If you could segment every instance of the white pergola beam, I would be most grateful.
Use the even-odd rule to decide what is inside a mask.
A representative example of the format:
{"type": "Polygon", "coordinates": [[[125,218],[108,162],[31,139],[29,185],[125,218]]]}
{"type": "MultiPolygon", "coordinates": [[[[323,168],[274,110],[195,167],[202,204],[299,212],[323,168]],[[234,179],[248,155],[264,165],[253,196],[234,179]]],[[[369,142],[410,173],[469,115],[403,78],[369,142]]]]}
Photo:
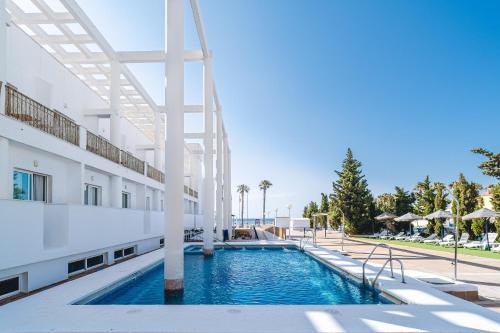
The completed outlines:
{"type": "MultiPolygon", "coordinates": [[[[203,111],[203,105],[185,105],[184,108],[184,113],[202,113],[203,111]]],[[[166,107],[164,106],[158,106],[157,109],[159,113],[166,113],[166,107]]]]}
{"type": "MultiPolygon", "coordinates": [[[[166,55],[165,51],[161,50],[156,50],[154,51],[130,51],[116,52],[116,56],[118,61],[122,63],[160,63],[165,61],[166,55]]],[[[193,61],[202,61],[204,57],[202,50],[185,50],[184,53],[184,61],[188,62],[193,61]]]]}

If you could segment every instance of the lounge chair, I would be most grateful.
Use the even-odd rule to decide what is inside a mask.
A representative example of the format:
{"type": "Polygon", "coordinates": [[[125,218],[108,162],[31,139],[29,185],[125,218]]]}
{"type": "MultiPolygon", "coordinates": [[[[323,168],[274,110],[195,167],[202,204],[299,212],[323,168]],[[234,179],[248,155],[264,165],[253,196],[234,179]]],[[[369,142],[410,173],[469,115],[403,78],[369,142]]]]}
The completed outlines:
{"type": "Polygon", "coordinates": [[[391,239],[389,238],[393,235],[389,232],[387,231],[384,233],[383,231],[380,235],[380,239],[391,239]]]}
{"type": "Polygon", "coordinates": [[[488,239],[486,238],[486,234],[483,234],[481,241],[474,241],[464,244],[463,248],[474,249],[485,249],[488,243],[489,243],[490,246],[495,245],[496,245],[495,240],[497,235],[496,232],[492,232],[494,233],[488,233],[488,239]]]}
{"type": "MultiPolygon", "coordinates": [[[[469,235],[469,234],[464,232],[461,236],[457,243],[458,248],[459,247],[463,247],[468,241],[470,236],[469,235]]],[[[455,244],[455,243],[454,239],[451,240],[447,242],[440,242],[439,245],[444,246],[454,246],[455,244]]]]}
{"type": "Polygon", "coordinates": [[[409,236],[403,233],[401,234],[400,232],[400,235],[393,238],[396,240],[405,240],[408,236],[409,238],[409,236]]]}
{"type": "Polygon", "coordinates": [[[441,246],[445,246],[452,243],[454,244],[454,235],[452,234],[447,234],[442,240],[442,241],[435,243],[441,246]]]}
{"type": "Polygon", "coordinates": [[[404,232],[401,232],[396,235],[390,236],[389,240],[390,239],[395,239],[404,235],[404,232]]]}
{"type": "Polygon", "coordinates": [[[419,242],[422,238],[421,234],[420,233],[416,233],[414,234],[408,238],[407,237],[407,241],[414,242],[419,242]]]}
{"type": "Polygon", "coordinates": [[[438,238],[436,234],[431,234],[431,235],[422,240],[421,242],[426,244],[430,244],[440,242],[441,240],[442,239],[438,238]]]}
{"type": "Polygon", "coordinates": [[[493,252],[499,252],[500,254],[500,243],[494,243],[491,248],[490,250],[493,252]]]}

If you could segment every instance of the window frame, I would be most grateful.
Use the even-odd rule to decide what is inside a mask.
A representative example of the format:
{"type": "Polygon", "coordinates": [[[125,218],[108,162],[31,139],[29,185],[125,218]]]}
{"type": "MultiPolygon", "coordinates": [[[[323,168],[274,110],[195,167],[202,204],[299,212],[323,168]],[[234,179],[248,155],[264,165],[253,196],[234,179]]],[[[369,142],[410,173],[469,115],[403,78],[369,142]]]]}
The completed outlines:
{"type": "Polygon", "coordinates": [[[102,187],[97,185],[94,185],[89,183],[85,183],[84,196],[84,204],[85,206],[98,207],[102,206],[102,187]],[[96,198],[96,204],[90,204],[90,198],[89,193],[90,195],[90,189],[95,190],[96,198]]]}
{"type": "Polygon", "coordinates": [[[80,270],[69,273],[69,269],[67,270],[68,276],[69,277],[85,272],[91,270],[95,269],[104,265],[106,265],[107,261],[107,258],[106,253],[99,253],[101,254],[96,254],[89,256],[77,259],[77,260],[68,261],[67,266],[68,264],[68,268],[71,263],[73,263],[84,260],[84,268],[80,270]],[[92,266],[89,267],[88,262],[89,259],[92,259],[98,257],[101,256],[102,258],[102,263],[92,266]]]}
{"type": "Polygon", "coordinates": [[[41,202],[46,203],[50,203],[49,198],[49,189],[50,185],[49,183],[50,175],[40,173],[20,168],[14,168],[12,174],[13,179],[12,188],[12,196],[13,200],[26,201],[41,202]],[[15,173],[21,174],[25,174],[29,176],[29,192],[28,199],[20,199],[14,197],[14,188],[15,184],[14,181],[14,177],[15,173]],[[44,200],[34,200],[35,194],[34,192],[35,188],[35,176],[42,177],[44,181],[44,190],[43,192],[44,200]]]}
{"type": "Polygon", "coordinates": [[[22,276],[21,274],[17,274],[17,275],[8,276],[0,279],[0,282],[6,281],[12,279],[16,279],[17,277],[17,290],[1,295],[0,296],[0,300],[8,298],[16,295],[21,293],[22,291],[22,276]]]}
{"type": "Polygon", "coordinates": [[[122,191],[122,208],[127,209],[131,209],[131,194],[130,192],[122,191]],[[126,203],[126,208],[124,204],[124,203],[126,203]]]}

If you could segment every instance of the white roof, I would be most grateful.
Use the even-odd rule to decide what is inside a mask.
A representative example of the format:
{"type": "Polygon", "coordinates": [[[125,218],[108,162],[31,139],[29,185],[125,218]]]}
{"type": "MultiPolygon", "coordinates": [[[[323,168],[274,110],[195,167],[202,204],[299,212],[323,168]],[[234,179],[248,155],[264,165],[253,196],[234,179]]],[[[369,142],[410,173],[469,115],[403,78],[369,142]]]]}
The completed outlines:
{"type": "MultiPolygon", "coordinates": [[[[113,49],[74,0],[7,0],[7,10],[13,22],[72,72],[100,97],[109,104],[110,94],[111,60],[117,56],[113,49]]],[[[122,64],[120,107],[124,116],[150,139],[154,140],[154,113],[157,108],[155,103],[135,77],[126,66],[122,64]]],[[[163,123],[165,118],[161,115],[163,123]]]]}

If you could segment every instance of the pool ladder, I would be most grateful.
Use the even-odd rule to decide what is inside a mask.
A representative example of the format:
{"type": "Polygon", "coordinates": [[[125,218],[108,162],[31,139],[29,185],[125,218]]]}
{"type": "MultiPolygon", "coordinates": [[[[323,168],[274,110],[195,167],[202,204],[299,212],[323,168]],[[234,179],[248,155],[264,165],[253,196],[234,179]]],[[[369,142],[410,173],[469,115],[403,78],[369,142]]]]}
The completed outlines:
{"type": "Polygon", "coordinates": [[[391,278],[394,278],[393,265],[393,261],[398,262],[400,266],[401,272],[402,283],[405,283],[404,266],[401,260],[397,258],[392,258],[392,250],[391,246],[383,243],[374,246],[374,247],[364,262],[362,266],[362,280],[364,285],[366,283],[365,268],[367,263],[374,253],[377,248],[382,247],[388,249],[389,257],[382,266],[376,275],[372,283],[374,287],[376,282],[388,263],[390,264],[391,278]]]}
{"type": "Polygon", "coordinates": [[[299,250],[304,251],[305,246],[309,243],[314,240],[313,237],[314,236],[308,236],[310,237],[301,238],[299,242],[299,250]]]}

